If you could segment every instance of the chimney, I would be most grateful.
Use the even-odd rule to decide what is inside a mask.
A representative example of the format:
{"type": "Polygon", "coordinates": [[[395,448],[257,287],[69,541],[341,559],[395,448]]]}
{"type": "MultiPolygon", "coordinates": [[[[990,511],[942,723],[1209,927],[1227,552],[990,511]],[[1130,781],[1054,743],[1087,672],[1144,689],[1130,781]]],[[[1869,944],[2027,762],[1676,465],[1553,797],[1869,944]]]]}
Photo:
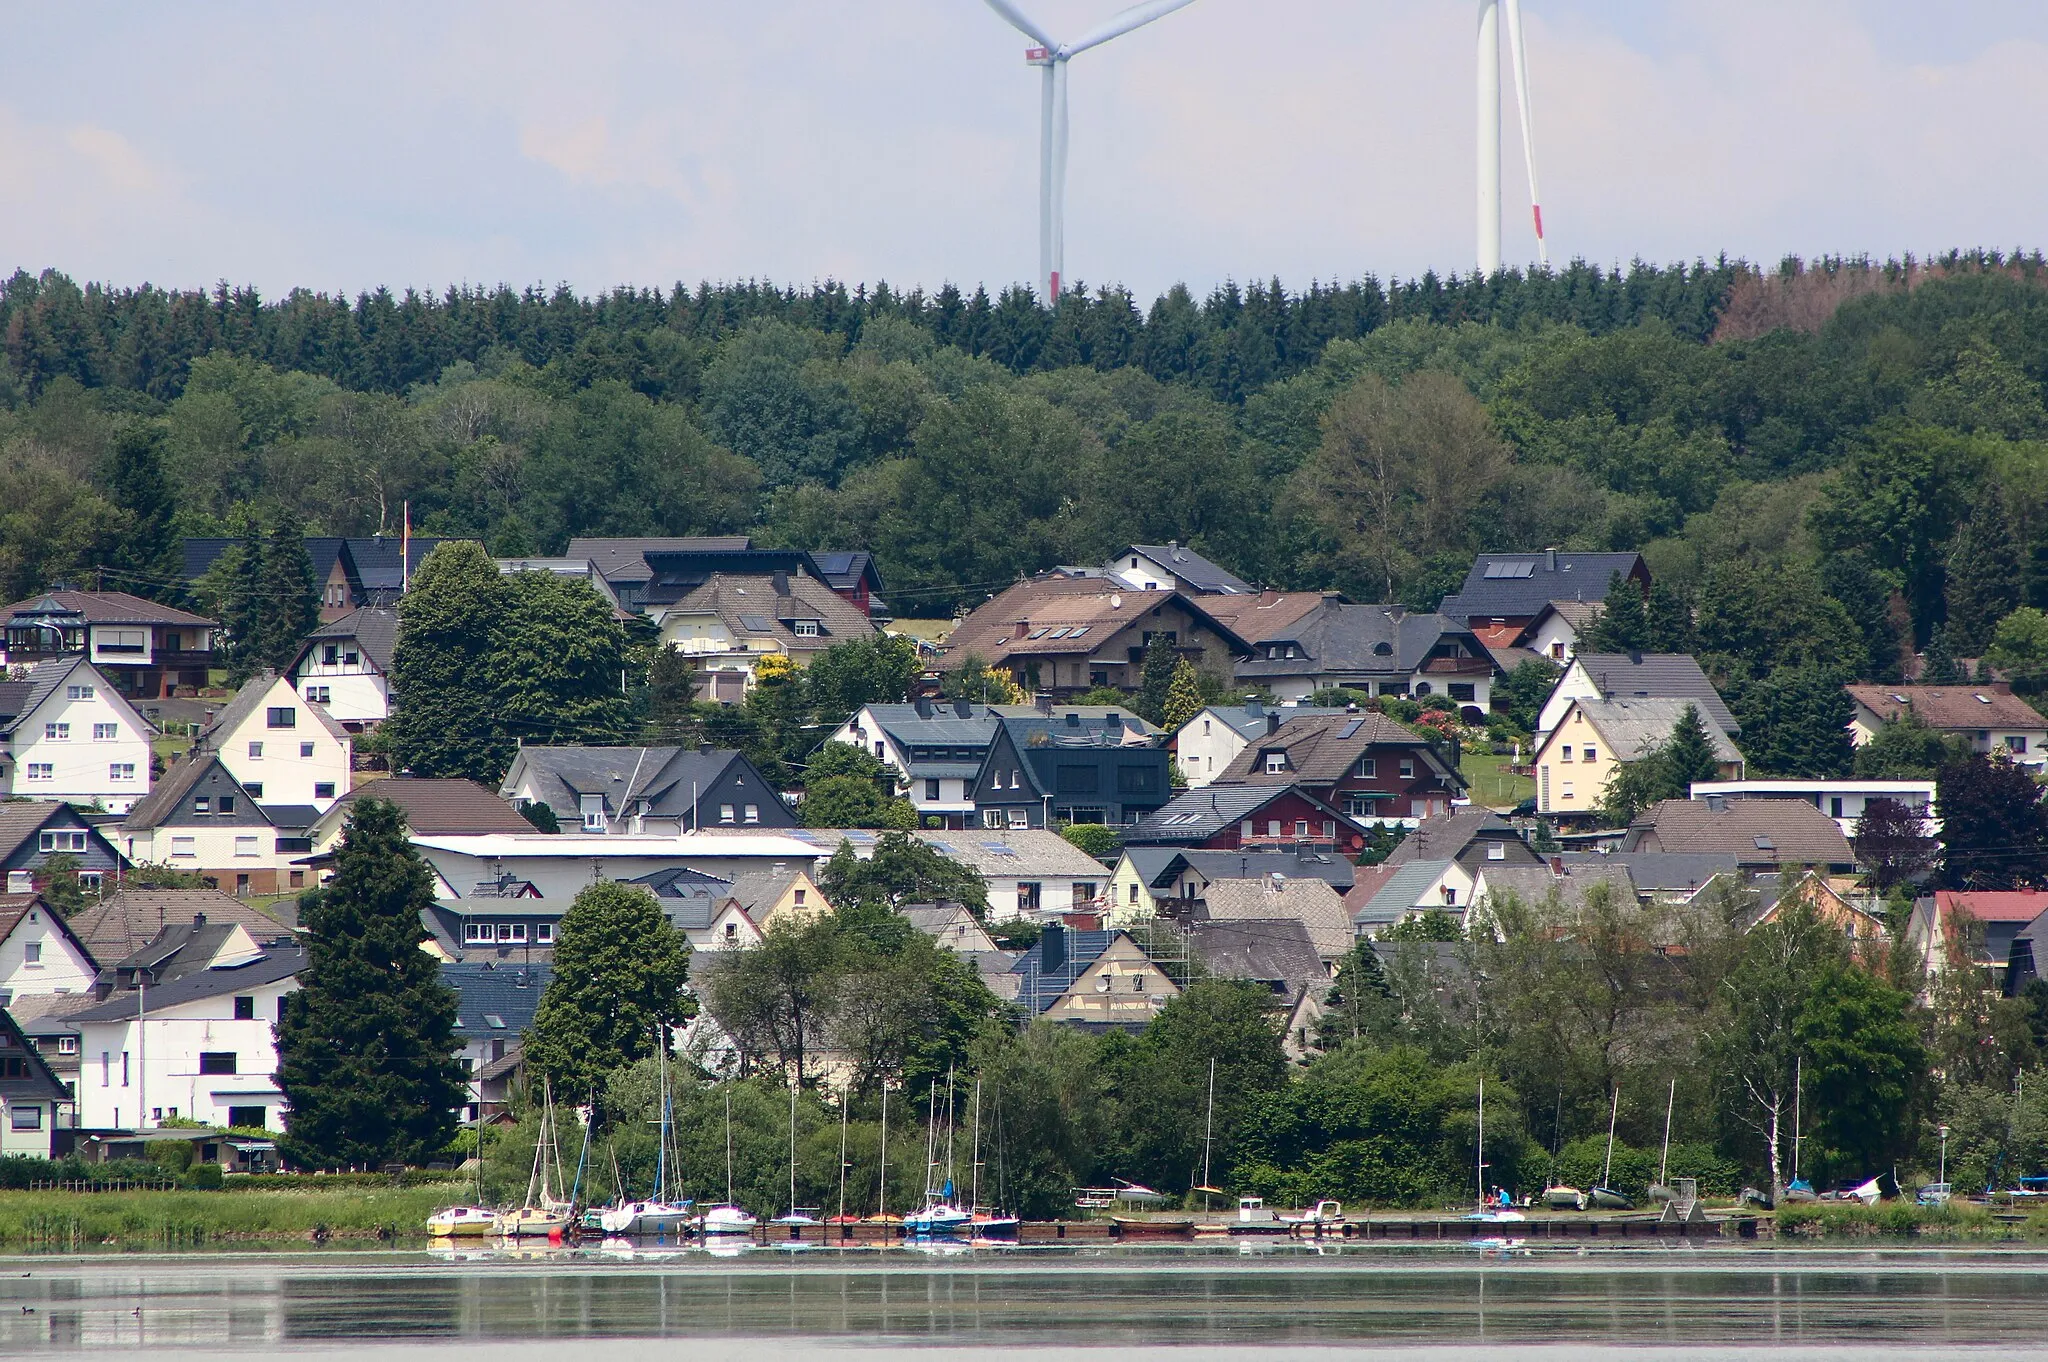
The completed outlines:
{"type": "Polygon", "coordinates": [[[1554,574],[1557,570],[1557,551],[1555,547],[1545,549],[1545,571],[1554,574]]]}
{"type": "Polygon", "coordinates": [[[1266,718],[1266,731],[1269,736],[1276,733],[1282,722],[1282,717],[1277,713],[1267,713],[1266,718]]]}
{"type": "Polygon", "coordinates": [[[966,719],[972,717],[972,702],[966,698],[955,699],[953,707],[956,718],[966,719]]]}
{"type": "Polygon", "coordinates": [[[1056,920],[1045,923],[1040,940],[1041,951],[1040,974],[1053,974],[1063,969],[1067,959],[1067,944],[1065,940],[1065,925],[1056,920]]]}
{"type": "Polygon", "coordinates": [[[1081,715],[1076,711],[1069,711],[1065,717],[1067,726],[1071,728],[1076,728],[1080,727],[1081,721],[1081,715]]]}
{"type": "Polygon", "coordinates": [[[1028,634],[1030,625],[1028,619],[1024,619],[1013,622],[1013,640],[1023,640],[1028,634]]]}
{"type": "Polygon", "coordinates": [[[1120,731],[1123,725],[1120,712],[1112,710],[1105,715],[1104,727],[1111,731],[1120,731]]]}
{"type": "Polygon", "coordinates": [[[1179,552],[1177,540],[1170,540],[1168,546],[1170,562],[1176,562],[1183,561],[1182,556],[1179,552]]]}
{"type": "Polygon", "coordinates": [[[934,717],[935,709],[930,697],[919,697],[914,703],[915,712],[920,719],[930,719],[934,717]]]}
{"type": "Polygon", "coordinates": [[[1040,714],[1049,717],[1053,714],[1054,707],[1053,698],[1049,691],[1040,691],[1035,698],[1035,705],[1040,714]]]}
{"type": "Polygon", "coordinates": [[[1405,604],[1399,603],[1393,603],[1388,606],[1386,612],[1389,619],[1398,624],[1405,618],[1406,610],[1405,604]]]}
{"type": "Polygon", "coordinates": [[[773,573],[772,580],[775,594],[779,598],[784,598],[790,596],[790,579],[787,570],[778,570],[773,573]]]}
{"type": "Polygon", "coordinates": [[[1711,814],[1721,814],[1726,812],[1726,796],[1719,794],[1708,794],[1705,801],[1711,814]]]}
{"type": "Polygon", "coordinates": [[[704,741],[699,744],[698,750],[700,755],[710,755],[716,750],[713,744],[708,741],[704,741]]]}
{"type": "Polygon", "coordinates": [[[1550,868],[1554,877],[1561,878],[1565,877],[1566,872],[1561,855],[1553,855],[1550,859],[1550,868]]]}
{"type": "Polygon", "coordinates": [[[195,912],[191,925],[194,932],[196,932],[204,927],[207,921],[206,916],[203,912],[195,912]]]}
{"type": "Polygon", "coordinates": [[[1262,715],[1264,711],[1262,701],[1255,696],[1245,702],[1245,710],[1248,716],[1255,717],[1262,715]]]}

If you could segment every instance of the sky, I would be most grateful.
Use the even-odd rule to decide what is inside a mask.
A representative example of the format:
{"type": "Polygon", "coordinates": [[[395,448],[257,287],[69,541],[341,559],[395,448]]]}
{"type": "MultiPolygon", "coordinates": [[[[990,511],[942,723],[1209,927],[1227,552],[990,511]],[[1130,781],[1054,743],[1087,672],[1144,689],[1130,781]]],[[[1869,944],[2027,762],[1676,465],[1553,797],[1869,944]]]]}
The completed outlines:
{"type": "MultiPolygon", "coordinates": [[[[80,280],[202,288],[223,279],[263,290],[568,284],[579,291],[729,280],[888,282],[896,288],[1029,281],[1037,266],[1038,73],[1023,63],[1026,41],[979,0],[492,0],[330,5],[74,0],[14,9],[0,53],[0,270],[57,268],[80,280]]],[[[2021,0],[1525,0],[1537,164],[1553,261],[1627,262],[2041,246],[2048,212],[2048,8],[2021,0]]],[[[1180,281],[1200,294],[1229,279],[1331,280],[1468,270],[1475,254],[1475,4],[1468,0],[1195,0],[1189,7],[1073,60],[1066,262],[1069,282],[1126,284],[1143,300],[1180,281]]],[[[1535,259],[1511,81],[1504,79],[1505,256],[1511,265],[1535,259]]],[[[1017,0],[1063,39],[1114,13],[1120,0],[1017,0]]]]}

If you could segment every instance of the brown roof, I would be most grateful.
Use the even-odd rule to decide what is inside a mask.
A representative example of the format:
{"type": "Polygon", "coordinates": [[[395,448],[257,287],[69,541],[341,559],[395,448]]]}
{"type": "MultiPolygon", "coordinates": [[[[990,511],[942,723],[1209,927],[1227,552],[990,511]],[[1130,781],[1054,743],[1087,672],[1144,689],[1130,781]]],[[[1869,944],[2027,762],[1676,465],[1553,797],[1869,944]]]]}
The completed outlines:
{"type": "Polygon", "coordinates": [[[1959,730],[2048,728],[2048,720],[2012,693],[2006,683],[1986,683],[1977,685],[1913,686],[1850,685],[1845,688],[1857,703],[1883,720],[1897,720],[1909,710],[1924,723],[1934,728],[1959,730]]]}
{"type": "Polygon", "coordinates": [[[1203,891],[1198,921],[1234,921],[1288,919],[1302,924],[1319,955],[1328,960],[1343,956],[1350,948],[1356,935],[1343,899],[1327,881],[1313,877],[1269,878],[1259,879],[1219,879],[1211,881],[1203,891]]]}
{"type": "Polygon", "coordinates": [[[121,960],[145,945],[166,926],[189,924],[202,913],[210,924],[242,926],[259,943],[292,935],[293,925],[266,914],[217,889],[162,889],[126,887],[78,913],[69,924],[89,952],[99,961],[121,960]]]}
{"type": "Polygon", "coordinates": [[[1854,864],[1854,855],[1834,819],[1803,801],[1775,799],[1700,800],[1666,799],[1646,810],[1630,827],[1624,851],[1696,852],[1734,854],[1741,865],[1817,865],[1854,864]]]}
{"type": "Polygon", "coordinates": [[[815,651],[875,633],[874,624],[864,612],[820,581],[803,574],[786,574],[787,595],[778,594],[776,576],[716,574],[664,611],[671,615],[714,613],[735,638],[774,638],[792,653],[815,651]],[[799,637],[790,626],[795,619],[815,619],[821,624],[819,635],[799,637]]]}
{"type": "Polygon", "coordinates": [[[1176,592],[1134,592],[1113,581],[1100,578],[1047,577],[1018,582],[962,620],[945,642],[944,665],[957,667],[969,653],[991,662],[1013,655],[1089,655],[1143,613],[1134,598],[1143,595],[1145,609],[1165,599],[1179,599],[1176,592]],[[1025,625],[1024,638],[1016,637],[1018,624],[1025,625]]]}
{"type": "Polygon", "coordinates": [[[1332,784],[1346,776],[1360,759],[1376,747],[1394,746],[1428,751],[1428,741],[1399,724],[1375,713],[1313,715],[1290,719],[1270,734],[1252,739],[1211,784],[1273,785],[1299,783],[1315,786],[1332,784]],[[1285,749],[1289,769],[1276,774],[1265,771],[1265,755],[1276,749],[1285,749]]]}
{"type": "Polygon", "coordinates": [[[391,801],[402,809],[409,829],[417,835],[445,835],[534,832],[534,828],[509,801],[493,791],[466,779],[397,776],[374,780],[356,787],[337,801],[336,807],[351,805],[357,799],[369,797],[391,801]]]}
{"type": "Polygon", "coordinates": [[[53,604],[57,611],[79,614],[87,623],[130,623],[214,626],[216,621],[123,592],[89,592],[57,590],[47,591],[7,607],[7,615],[49,613],[53,604]]]}
{"type": "Polygon", "coordinates": [[[1332,593],[1263,591],[1255,595],[1204,597],[1202,607],[1209,615],[1248,643],[1258,643],[1277,638],[1290,638],[1299,622],[1315,610],[1326,599],[1340,599],[1332,593]]]}
{"type": "Polygon", "coordinates": [[[1391,862],[1391,856],[1389,861],[1368,867],[1361,867],[1356,873],[1353,885],[1344,895],[1344,902],[1347,913],[1353,916],[1368,904],[1400,869],[1400,864],[1391,862]]]}

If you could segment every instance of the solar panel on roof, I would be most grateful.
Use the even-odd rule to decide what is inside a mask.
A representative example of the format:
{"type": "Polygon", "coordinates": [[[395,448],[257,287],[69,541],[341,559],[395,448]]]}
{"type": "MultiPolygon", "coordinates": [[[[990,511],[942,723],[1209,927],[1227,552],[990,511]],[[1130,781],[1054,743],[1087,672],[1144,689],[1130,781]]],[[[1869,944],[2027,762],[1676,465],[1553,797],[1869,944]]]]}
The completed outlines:
{"type": "Polygon", "coordinates": [[[765,633],[772,632],[773,627],[767,617],[756,614],[744,614],[740,616],[742,627],[750,631],[765,633]]]}
{"type": "Polygon", "coordinates": [[[1528,578],[1532,576],[1536,561],[1530,558],[1522,560],[1505,560],[1490,562],[1485,569],[1484,577],[1490,580],[1528,578]]]}
{"type": "Polygon", "coordinates": [[[980,844],[987,850],[994,854],[1012,856],[1016,854],[1013,848],[1004,843],[984,841],[980,844]]]}
{"type": "Polygon", "coordinates": [[[1064,638],[1068,632],[1068,628],[1063,627],[1053,629],[1050,633],[1049,638],[1054,639],[1064,638]]]}
{"type": "Polygon", "coordinates": [[[1364,719],[1355,719],[1348,722],[1338,735],[1340,741],[1348,740],[1353,737],[1364,723],[1364,719]]]}

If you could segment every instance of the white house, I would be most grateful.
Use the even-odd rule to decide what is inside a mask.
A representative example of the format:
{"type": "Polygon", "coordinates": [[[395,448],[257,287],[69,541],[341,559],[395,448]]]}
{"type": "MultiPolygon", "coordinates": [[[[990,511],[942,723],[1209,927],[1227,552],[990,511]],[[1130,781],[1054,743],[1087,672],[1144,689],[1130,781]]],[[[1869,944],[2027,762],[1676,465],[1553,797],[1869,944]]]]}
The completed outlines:
{"type": "Polygon", "coordinates": [[[1740,736],[1740,726],[1694,658],[1683,654],[1586,654],[1575,655],[1553,688],[1539,714],[1537,727],[1539,743],[1558,727],[1573,701],[1607,699],[1673,699],[1693,702],[1710,728],[1717,726],[1733,739],[1740,736]]]}
{"type": "Polygon", "coordinates": [[[986,880],[990,920],[997,921],[1037,914],[1103,910],[1105,887],[1111,879],[1111,869],[1050,830],[1010,829],[1002,832],[966,831],[921,831],[914,834],[951,860],[976,868],[986,880]]]}
{"type": "Polygon", "coordinates": [[[1576,657],[1579,636],[1604,608],[1600,603],[1580,601],[1553,601],[1546,604],[1519,634],[1513,644],[1560,665],[1568,664],[1576,657]]]}
{"type": "Polygon", "coordinates": [[[69,1100],[62,1082],[9,1014],[0,1009],[0,1156],[50,1158],[59,1111],[69,1100]]]}
{"type": "Polygon", "coordinates": [[[1936,808],[1936,784],[1930,780],[1841,780],[1754,780],[1695,782],[1690,787],[1690,797],[1698,801],[1717,795],[1728,799],[1788,799],[1810,804],[1834,819],[1845,836],[1852,836],[1870,801],[1885,798],[1921,814],[1926,836],[1939,836],[1940,824],[1936,808]]]}
{"type": "Polygon", "coordinates": [[[307,702],[285,679],[267,671],[248,681],[201,735],[200,743],[217,751],[222,762],[258,804],[310,807],[323,812],[350,789],[354,738],[319,705],[307,702]]]}
{"type": "Polygon", "coordinates": [[[1844,687],[1855,703],[1849,727],[1851,743],[1859,747],[1873,740],[1888,722],[1899,721],[1909,713],[1927,726],[1962,740],[1972,752],[1987,754],[2003,750],[2014,763],[2039,773],[2048,768],[2048,720],[2002,682],[1967,685],[1921,685],[1897,687],[1859,684],[1844,687]]]}
{"type": "Polygon", "coordinates": [[[212,1125],[281,1129],[284,1098],[276,1082],[277,1057],[273,1026],[280,1016],[283,997],[298,989],[296,975],[305,965],[305,953],[294,945],[240,952],[157,987],[117,991],[103,1003],[72,1016],[80,1034],[80,1067],[76,1093],[79,1124],[85,1128],[128,1129],[156,1126],[171,1118],[193,1119],[212,1125]]]}
{"type": "Polygon", "coordinates": [[[0,1004],[11,1005],[15,998],[45,995],[79,994],[90,990],[97,976],[97,964],[71,927],[39,894],[0,896],[0,1004]]]}
{"type": "Polygon", "coordinates": [[[212,886],[243,896],[284,892],[306,885],[305,871],[292,861],[307,854],[303,827],[280,830],[249,790],[233,777],[218,753],[198,749],[172,765],[148,797],[138,803],[118,827],[122,853],[134,864],[152,863],[199,874],[212,886]]]}
{"type": "Polygon", "coordinates": [[[807,575],[781,572],[768,576],[731,576],[719,573],[656,615],[663,645],[681,652],[696,668],[698,699],[737,704],[752,685],[755,669],[763,655],[778,654],[799,664],[833,645],[874,634],[874,625],[864,612],[822,582],[807,575]]]}
{"type": "Polygon", "coordinates": [[[1208,705],[1174,734],[1175,764],[1189,788],[1203,788],[1220,775],[1252,740],[1267,736],[1291,718],[1344,713],[1336,709],[1298,705],[1267,706],[1256,700],[1237,706],[1208,705]]]}
{"type": "Polygon", "coordinates": [[[1109,560],[1102,571],[1135,591],[1182,591],[1199,595],[1257,595],[1257,589],[1212,561],[1172,540],[1166,545],[1129,545],[1109,560]]]}
{"type": "Polygon", "coordinates": [[[24,797],[59,800],[124,814],[149,791],[153,727],[83,655],[57,656],[36,665],[22,681],[0,681],[0,798],[24,797]]]}
{"type": "Polygon", "coordinates": [[[286,674],[301,696],[351,732],[360,732],[388,718],[390,702],[389,676],[393,660],[397,627],[396,609],[386,606],[363,606],[312,632],[286,674]]]}

